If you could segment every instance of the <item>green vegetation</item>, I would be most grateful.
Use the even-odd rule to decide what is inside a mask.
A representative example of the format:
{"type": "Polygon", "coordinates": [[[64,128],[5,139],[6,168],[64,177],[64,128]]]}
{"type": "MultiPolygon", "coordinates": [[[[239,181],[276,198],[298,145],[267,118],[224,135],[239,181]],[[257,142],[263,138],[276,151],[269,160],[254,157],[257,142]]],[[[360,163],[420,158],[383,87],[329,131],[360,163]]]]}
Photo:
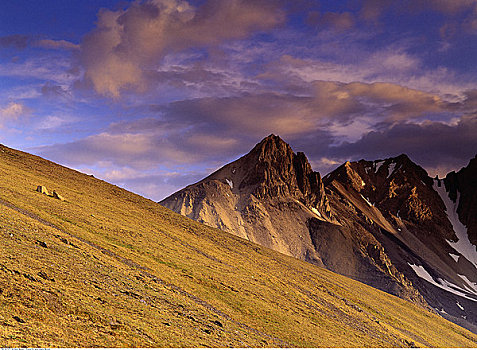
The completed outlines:
{"type": "Polygon", "coordinates": [[[202,225],[174,213],[151,201],[94,178],[54,164],[40,158],[0,146],[0,332],[0,345],[11,347],[214,347],[407,347],[411,346],[474,347],[477,343],[477,336],[412,304],[342,276],[256,245],[227,233],[202,225]],[[56,191],[66,200],[62,201],[35,191],[39,184],[56,191]]]}

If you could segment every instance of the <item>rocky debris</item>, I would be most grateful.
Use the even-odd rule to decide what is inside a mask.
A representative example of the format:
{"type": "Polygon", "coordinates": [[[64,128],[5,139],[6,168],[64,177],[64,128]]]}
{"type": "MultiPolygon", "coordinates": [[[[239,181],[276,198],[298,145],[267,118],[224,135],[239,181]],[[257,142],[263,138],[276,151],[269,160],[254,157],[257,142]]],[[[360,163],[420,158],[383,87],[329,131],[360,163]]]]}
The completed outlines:
{"type": "Polygon", "coordinates": [[[59,200],[64,201],[64,197],[57,193],[55,189],[52,194],[52,197],[59,200]]]}
{"type": "Polygon", "coordinates": [[[41,185],[37,186],[37,187],[36,191],[49,196],[50,195],[46,187],[41,185]]]}
{"type": "Polygon", "coordinates": [[[36,191],[46,195],[53,198],[63,201],[65,200],[63,196],[62,196],[55,190],[50,194],[46,188],[45,186],[41,185],[37,186],[37,187],[36,191]]]}
{"type": "Polygon", "coordinates": [[[220,327],[224,327],[223,326],[222,322],[218,321],[219,320],[215,320],[213,321],[212,322],[212,323],[220,327]]]}
{"type": "Polygon", "coordinates": [[[43,279],[48,280],[54,282],[55,282],[55,279],[51,277],[49,277],[47,273],[43,271],[39,271],[37,275],[43,279]]]}
{"type": "Polygon", "coordinates": [[[47,244],[44,242],[39,240],[38,239],[35,243],[40,246],[44,248],[48,248],[47,244]]]}
{"type": "Polygon", "coordinates": [[[16,321],[20,323],[25,323],[27,322],[18,316],[14,315],[14,316],[11,317],[16,321]]]}

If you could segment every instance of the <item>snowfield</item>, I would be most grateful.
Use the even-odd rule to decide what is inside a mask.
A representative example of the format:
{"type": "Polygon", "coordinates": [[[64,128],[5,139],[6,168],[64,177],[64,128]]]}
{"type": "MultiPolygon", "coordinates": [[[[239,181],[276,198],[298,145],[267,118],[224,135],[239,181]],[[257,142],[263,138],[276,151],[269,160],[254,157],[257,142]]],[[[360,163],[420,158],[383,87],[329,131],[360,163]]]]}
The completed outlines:
{"type": "Polygon", "coordinates": [[[409,263],[407,264],[413,269],[417,276],[438,287],[453,294],[463,297],[469,300],[476,301],[477,303],[477,294],[471,293],[473,292],[468,292],[459,287],[452,283],[440,278],[436,279],[439,281],[435,281],[434,279],[423,266],[416,265],[409,263]],[[467,294],[473,294],[474,298],[471,297],[467,294]]]}
{"type": "Polygon", "coordinates": [[[457,192],[457,199],[455,203],[449,198],[442,180],[441,181],[441,187],[438,186],[438,181],[435,178],[433,188],[439,195],[443,201],[446,207],[446,212],[449,220],[458,239],[457,242],[447,241],[452,248],[453,248],[463,256],[477,268],[477,248],[470,241],[468,236],[467,229],[460,221],[458,217],[457,210],[459,203],[460,194],[457,192]]]}

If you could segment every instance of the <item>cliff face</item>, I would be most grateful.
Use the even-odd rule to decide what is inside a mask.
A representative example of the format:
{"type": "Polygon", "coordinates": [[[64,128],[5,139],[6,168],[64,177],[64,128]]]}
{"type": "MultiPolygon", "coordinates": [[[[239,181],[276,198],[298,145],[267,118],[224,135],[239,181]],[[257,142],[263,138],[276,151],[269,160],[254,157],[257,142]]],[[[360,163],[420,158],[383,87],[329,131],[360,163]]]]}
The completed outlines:
{"type": "Polygon", "coordinates": [[[475,245],[477,245],[477,166],[477,155],[469,162],[468,166],[463,168],[456,173],[454,172],[449,173],[444,180],[445,186],[452,201],[457,203],[457,211],[459,219],[467,228],[470,241],[475,245]]]}

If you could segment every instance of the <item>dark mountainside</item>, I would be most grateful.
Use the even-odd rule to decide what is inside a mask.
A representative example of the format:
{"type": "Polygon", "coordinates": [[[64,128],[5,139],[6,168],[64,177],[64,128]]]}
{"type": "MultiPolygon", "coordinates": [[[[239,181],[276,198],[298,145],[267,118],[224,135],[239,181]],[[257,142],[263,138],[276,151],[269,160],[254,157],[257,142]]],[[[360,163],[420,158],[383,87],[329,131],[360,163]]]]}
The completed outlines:
{"type": "Polygon", "coordinates": [[[477,332],[477,253],[475,248],[477,224],[476,158],[468,166],[456,173],[451,173],[443,180],[430,178],[424,169],[414,163],[405,155],[378,161],[347,162],[321,180],[320,173],[313,172],[305,154],[293,152],[289,145],[277,136],[271,135],[257,145],[250,153],[220,169],[205,179],[174,194],[159,203],[195,220],[230,232],[270,248],[342,274],[425,307],[431,308],[446,318],[477,332]]]}

